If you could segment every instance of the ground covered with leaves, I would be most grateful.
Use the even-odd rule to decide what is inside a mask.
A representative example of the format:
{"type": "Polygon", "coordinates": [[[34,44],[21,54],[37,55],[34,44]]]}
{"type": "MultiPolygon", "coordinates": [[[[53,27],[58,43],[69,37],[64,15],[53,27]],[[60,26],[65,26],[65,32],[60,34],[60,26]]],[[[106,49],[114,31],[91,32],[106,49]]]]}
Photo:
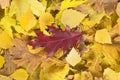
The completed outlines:
{"type": "Polygon", "coordinates": [[[119,0],[0,0],[0,6],[1,4],[0,13],[0,80],[120,80],[120,4],[119,0]]]}

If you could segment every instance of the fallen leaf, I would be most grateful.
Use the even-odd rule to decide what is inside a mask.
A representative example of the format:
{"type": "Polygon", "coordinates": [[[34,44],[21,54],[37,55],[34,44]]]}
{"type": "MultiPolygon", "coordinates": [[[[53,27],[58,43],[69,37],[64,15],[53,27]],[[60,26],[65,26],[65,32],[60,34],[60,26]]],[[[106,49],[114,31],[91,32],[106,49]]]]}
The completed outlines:
{"type": "Polygon", "coordinates": [[[28,51],[33,54],[34,54],[38,53],[44,49],[45,48],[40,47],[40,48],[33,49],[31,45],[30,47],[28,44],[27,48],[28,46],[28,51]]]}
{"type": "Polygon", "coordinates": [[[73,66],[77,65],[81,60],[81,58],[77,51],[76,51],[74,47],[73,47],[65,59],[66,59],[67,63],[68,63],[73,66]]]}
{"type": "Polygon", "coordinates": [[[27,10],[26,11],[26,12],[22,14],[20,18],[19,17],[20,24],[24,29],[25,31],[29,31],[30,30],[34,27],[35,27],[37,21],[33,14],[32,13],[30,9],[29,9],[27,10]]]}
{"type": "Polygon", "coordinates": [[[6,31],[4,31],[0,33],[0,47],[6,49],[12,47],[14,44],[12,38],[8,35],[6,31]]]}
{"type": "Polygon", "coordinates": [[[65,9],[67,10],[64,10],[61,17],[61,21],[64,25],[65,27],[67,25],[71,27],[69,28],[74,28],[79,25],[81,21],[85,18],[86,15],[82,13],[75,10],[69,9],[65,9]],[[68,13],[69,13],[69,14],[68,15],[68,13]],[[74,15],[74,16],[73,17],[73,15],[74,15]]]}
{"type": "Polygon", "coordinates": [[[0,70],[0,74],[5,75],[9,75],[13,73],[16,69],[18,67],[13,63],[12,59],[13,61],[14,59],[12,55],[10,55],[10,53],[6,50],[4,54],[5,63],[3,68],[0,70]]]}
{"type": "Polygon", "coordinates": [[[2,9],[6,9],[5,8],[10,6],[10,1],[12,0],[0,0],[0,4],[2,9]]]}
{"type": "Polygon", "coordinates": [[[40,76],[39,74],[40,80],[64,80],[66,75],[68,74],[69,70],[69,65],[67,64],[64,66],[59,66],[53,65],[49,65],[45,67],[40,71],[40,76]]]}
{"type": "Polygon", "coordinates": [[[26,10],[30,9],[29,8],[33,11],[31,12],[37,16],[40,16],[41,13],[46,11],[45,10],[46,7],[43,6],[42,3],[38,2],[40,1],[34,0],[12,0],[10,8],[9,15],[12,16],[15,14],[17,18],[18,21],[22,14],[23,15],[26,11],[26,10]]]}
{"type": "Polygon", "coordinates": [[[19,39],[15,39],[14,41],[15,45],[16,46],[10,49],[9,49],[11,56],[12,54],[14,59],[12,60],[15,65],[16,63],[17,67],[26,66],[26,70],[29,72],[35,71],[36,69],[46,57],[42,54],[46,54],[45,50],[44,52],[43,50],[36,54],[33,54],[29,52],[27,47],[26,42],[19,39]]]}
{"type": "Polygon", "coordinates": [[[120,1],[117,5],[116,10],[117,15],[120,17],[120,8],[119,10],[120,6],[120,1]]]}
{"type": "Polygon", "coordinates": [[[100,43],[107,44],[105,43],[110,44],[113,42],[111,42],[111,38],[107,30],[108,29],[100,29],[102,30],[97,30],[95,36],[95,41],[100,43]]]}
{"type": "Polygon", "coordinates": [[[70,1],[64,0],[66,1],[62,1],[59,13],[56,15],[55,19],[60,19],[62,14],[63,10],[68,9],[66,8],[77,7],[79,5],[81,5],[87,1],[88,0],[80,1],[70,1]]]}
{"type": "Polygon", "coordinates": [[[53,33],[53,36],[47,36],[45,35],[41,32],[37,32],[37,36],[38,36],[34,41],[30,41],[28,44],[32,46],[33,46],[33,48],[41,47],[45,47],[45,48],[48,52],[48,56],[53,56],[58,49],[62,48],[63,49],[65,53],[69,50],[70,47],[75,46],[77,42],[81,40],[82,36],[80,32],[75,31],[71,31],[69,28],[64,31],[58,29],[52,26],[49,26],[49,30],[53,33]]]}
{"type": "Polygon", "coordinates": [[[17,24],[16,25],[16,20],[13,18],[7,15],[5,16],[1,19],[0,25],[1,23],[2,26],[1,27],[7,32],[9,36],[13,39],[13,36],[14,32],[12,31],[15,31],[11,28],[13,28],[17,31],[15,32],[21,33],[25,35],[26,33],[24,29],[24,28],[17,24]]]}
{"type": "Polygon", "coordinates": [[[101,63],[99,58],[97,56],[93,61],[89,63],[89,61],[86,66],[87,68],[88,66],[88,72],[89,70],[92,74],[92,75],[100,77],[102,76],[102,68],[100,64],[101,63]]]}
{"type": "Polygon", "coordinates": [[[0,75],[0,80],[12,80],[12,79],[6,76],[0,75]]]}
{"type": "Polygon", "coordinates": [[[39,18],[40,29],[44,34],[48,34],[48,32],[46,30],[48,25],[52,25],[50,24],[54,23],[54,19],[52,15],[51,14],[46,12],[47,13],[42,13],[39,18]]]}
{"type": "Polygon", "coordinates": [[[4,57],[2,56],[0,56],[0,68],[2,68],[5,62],[4,57]]]}
{"type": "Polygon", "coordinates": [[[74,79],[72,80],[93,80],[93,77],[91,73],[86,71],[81,71],[80,73],[76,73],[74,76],[74,79]]]}
{"type": "Polygon", "coordinates": [[[119,80],[120,78],[120,72],[116,72],[110,68],[106,68],[104,71],[103,75],[105,80],[119,80]]]}
{"type": "Polygon", "coordinates": [[[27,71],[21,68],[19,69],[17,69],[14,73],[10,75],[10,78],[12,78],[16,80],[27,80],[28,77],[28,73],[26,72],[27,71]]]}

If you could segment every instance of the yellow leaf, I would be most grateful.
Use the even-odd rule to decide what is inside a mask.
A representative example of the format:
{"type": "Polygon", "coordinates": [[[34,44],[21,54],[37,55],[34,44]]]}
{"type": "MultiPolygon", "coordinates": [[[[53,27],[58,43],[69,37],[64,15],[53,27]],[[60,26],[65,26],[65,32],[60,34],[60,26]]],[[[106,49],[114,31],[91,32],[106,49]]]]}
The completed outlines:
{"type": "Polygon", "coordinates": [[[12,38],[8,35],[6,31],[4,31],[0,33],[0,47],[6,49],[12,47],[14,45],[13,42],[12,38]]]}
{"type": "Polygon", "coordinates": [[[34,15],[35,13],[36,16],[40,16],[41,14],[41,13],[45,12],[46,7],[42,5],[44,4],[41,3],[37,0],[29,0],[27,1],[30,5],[30,7],[34,15]]]}
{"type": "Polygon", "coordinates": [[[37,16],[40,16],[41,13],[46,11],[45,10],[46,7],[43,6],[42,3],[41,3],[37,0],[12,0],[11,4],[10,9],[9,15],[12,16],[13,16],[15,13],[18,20],[21,16],[22,15],[27,11],[25,10],[28,10],[29,8],[33,11],[31,12],[37,16]]]}
{"type": "Polygon", "coordinates": [[[61,21],[64,25],[65,27],[67,25],[71,27],[72,28],[73,28],[79,25],[81,21],[85,18],[86,15],[82,13],[75,10],[69,9],[65,10],[64,10],[61,17],[61,21]],[[68,13],[69,13],[69,14],[68,15],[68,13]],[[73,15],[74,15],[74,16],[73,17],[73,15]]]}
{"type": "Polygon", "coordinates": [[[12,80],[12,79],[6,76],[0,75],[0,80],[12,80]]]}
{"type": "Polygon", "coordinates": [[[27,34],[25,30],[23,29],[24,28],[18,25],[15,25],[14,27],[17,32],[19,33],[23,33],[25,36],[27,34]]]}
{"type": "Polygon", "coordinates": [[[106,15],[105,12],[105,11],[100,12],[102,13],[98,13],[93,10],[93,12],[91,9],[90,14],[90,21],[94,22],[95,25],[96,23],[99,24],[102,18],[106,15]]]}
{"type": "MultiPolygon", "coordinates": [[[[87,0],[75,1],[70,1],[64,0],[61,5],[60,10],[56,16],[55,19],[60,19],[62,14],[63,10],[68,9],[66,8],[77,7],[78,5],[85,4],[83,3],[87,2],[87,0]]],[[[71,16],[70,15],[70,17],[71,17],[71,16]]]]}
{"type": "Polygon", "coordinates": [[[42,13],[39,19],[40,29],[43,33],[47,34],[47,32],[45,32],[45,29],[47,29],[47,25],[51,25],[54,21],[54,20],[53,16],[49,13],[45,12],[47,13],[42,13]]]}
{"type": "Polygon", "coordinates": [[[77,51],[76,51],[74,47],[73,47],[71,51],[69,53],[66,58],[65,58],[68,63],[73,66],[74,66],[80,62],[81,60],[81,58],[77,51]]]}
{"type": "Polygon", "coordinates": [[[16,24],[16,20],[7,15],[6,16],[2,18],[0,24],[3,26],[1,26],[5,31],[6,29],[6,31],[11,38],[13,38],[13,29],[12,29],[13,27],[16,31],[16,32],[24,34],[26,34],[25,30],[24,30],[22,26],[21,28],[21,26],[16,24]]]}
{"type": "Polygon", "coordinates": [[[77,6],[82,4],[86,2],[88,0],[76,1],[70,1],[64,0],[61,5],[60,9],[62,10],[72,7],[77,7],[77,6]]]}
{"type": "Polygon", "coordinates": [[[20,20],[20,25],[27,31],[31,30],[36,24],[37,20],[36,19],[32,13],[30,9],[29,9],[20,17],[19,22],[20,20]]]}
{"type": "Polygon", "coordinates": [[[120,17],[120,1],[117,5],[116,12],[119,17],[120,17]]]}
{"type": "Polygon", "coordinates": [[[16,21],[17,20],[13,19],[10,17],[6,15],[6,16],[2,18],[0,23],[3,27],[3,29],[5,29],[8,34],[12,39],[13,37],[13,35],[11,27],[15,25],[16,21]]]}
{"type": "Polygon", "coordinates": [[[109,68],[106,68],[104,71],[103,75],[105,80],[120,80],[120,72],[116,72],[113,70],[109,68]]]}
{"type": "Polygon", "coordinates": [[[107,30],[108,29],[100,29],[102,30],[97,30],[95,36],[95,41],[101,43],[105,44],[105,43],[109,44],[113,43],[111,42],[111,38],[107,30]]]}
{"type": "Polygon", "coordinates": [[[5,63],[5,61],[3,56],[0,56],[0,68],[2,68],[4,63],[5,63]]]}
{"type": "Polygon", "coordinates": [[[10,77],[16,80],[27,80],[28,76],[27,72],[25,71],[27,70],[21,69],[17,69],[14,73],[10,75],[10,77]]]}
{"type": "Polygon", "coordinates": [[[43,50],[45,48],[42,47],[38,47],[40,48],[33,49],[31,45],[30,47],[29,44],[27,47],[30,53],[35,54],[43,50]]]}
{"type": "Polygon", "coordinates": [[[64,66],[59,66],[53,65],[48,67],[47,65],[44,69],[43,68],[40,72],[40,76],[39,74],[40,80],[65,80],[65,76],[68,74],[69,70],[69,65],[67,64],[64,66]]]}
{"type": "Polygon", "coordinates": [[[119,31],[118,31],[120,35],[120,19],[119,17],[117,21],[119,28],[118,26],[119,31]]]}

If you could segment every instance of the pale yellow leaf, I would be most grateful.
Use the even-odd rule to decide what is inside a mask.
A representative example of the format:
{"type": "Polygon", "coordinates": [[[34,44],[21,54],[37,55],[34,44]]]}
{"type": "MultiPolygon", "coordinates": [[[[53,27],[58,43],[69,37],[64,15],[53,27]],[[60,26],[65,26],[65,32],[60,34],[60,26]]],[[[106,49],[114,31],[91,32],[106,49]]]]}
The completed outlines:
{"type": "Polygon", "coordinates": [[[119,17],[120,17],[120,1],[117,5],[116,12],[119,17]]]}
{"type": "Polygon", "coordinates": [[[67,63],[68,63],[73,66],[74,66],[80,62],[81,60],[81,58],[77,51],[76,51],[74,47],[73,47],[71,51],[69,53],[65,59],[66,59],[67,63]]]}
{"type": "Polygon", "coordinates": [[[10,77],[16,80],[27,80],[28,76],[28,72],[27,74],[26,70],[22,69],[17,69],[14,73],[10,75],[10,77]]]}
{"type": "Polygon", "coordinates": [[[6,76],[0,75],[0,80],[12,80],[12,79],[6,76]]]}
{"type": "Polygon", "coordinates": [[[105,68],[107,69],[104,69],[104,71],[103,75],[105,80],[120,80],[120,72],[116,72],[113,70],[109,68],[105,68]]]}
{"type": "Polygon", "coordinates": [[[5,63],[5,61],[3,56],[0,56],[0,68],[2,68],[4,63],[5,63]]]}
{"type": "Polygon", "coordinates": [[[79,5],[83,4],[88,1],[86,0],[76,1],[72,1],[68,0],[70,1],[64,0],[61,5],[60,10],[56,16],[55,19],[60,19],[62,14],[63,10],[68,9],[66,8],[77,7],[79,5]]]}
{"type": "Polygon", "coordinates": [[[102,30],[97,30],[95,36],[95,41],[101,43],[105,44],[105,43],[109,44],[113,43],[111,42],[111,38],[107,30],[108,29],[100,29],[102,30]]]}
{"type": "Polygon", "coordinates": [[[11,0],[0,0],[0,5],[2,9],[6,9],[4,8],[9,7],[10,3],[11,0]]]}
{"type": "Polygon", "coordinates": [[[20,17],[19,22],[20,20],[20,24],[24,29],[24,30],[28,31],[32,29],[36,24],[37,20],[36,19],[32,13],[30,9],[26,10],[26,12],[20,17]]]}
{"type": "Polygon", "coordinates": [[[81,21],[85,18],[86,15],[82,13],[75,10],[69,9],[65,10],[64,10],[61,17],[61,21],[64,25],[65,27],[67,25],[71,27],[72,28],[73,28],[79,25],[81,21]],[[69,13],[69,14],[68,15],[68,13],[69,13]]]}
{"type": "Polygon", "coordinates": [[[8,34],[6,31],[4,31],[0,33],[0,47],[6,49],[12,47],[14,44],[12,39],[8,34]]]}
{"type": "Polygon", "coordinates": [[[119,28],[118,32],[120,35],[120,19],[119,17],[117,21],[118,25],[118,30],[119,28]]]}

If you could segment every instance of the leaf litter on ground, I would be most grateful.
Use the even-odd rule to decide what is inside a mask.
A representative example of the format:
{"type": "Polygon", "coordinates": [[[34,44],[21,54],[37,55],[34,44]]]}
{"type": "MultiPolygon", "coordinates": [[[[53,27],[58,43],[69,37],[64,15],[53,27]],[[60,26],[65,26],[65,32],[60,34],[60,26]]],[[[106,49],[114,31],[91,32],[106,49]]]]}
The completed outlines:
{"type": "Polygon", "coordinates": [[[120,76],[120,45],[120,4],[119,0],[0,0],[0,80],[14,80],[12,79],[19,80],[119,80],[120,76]]]}

